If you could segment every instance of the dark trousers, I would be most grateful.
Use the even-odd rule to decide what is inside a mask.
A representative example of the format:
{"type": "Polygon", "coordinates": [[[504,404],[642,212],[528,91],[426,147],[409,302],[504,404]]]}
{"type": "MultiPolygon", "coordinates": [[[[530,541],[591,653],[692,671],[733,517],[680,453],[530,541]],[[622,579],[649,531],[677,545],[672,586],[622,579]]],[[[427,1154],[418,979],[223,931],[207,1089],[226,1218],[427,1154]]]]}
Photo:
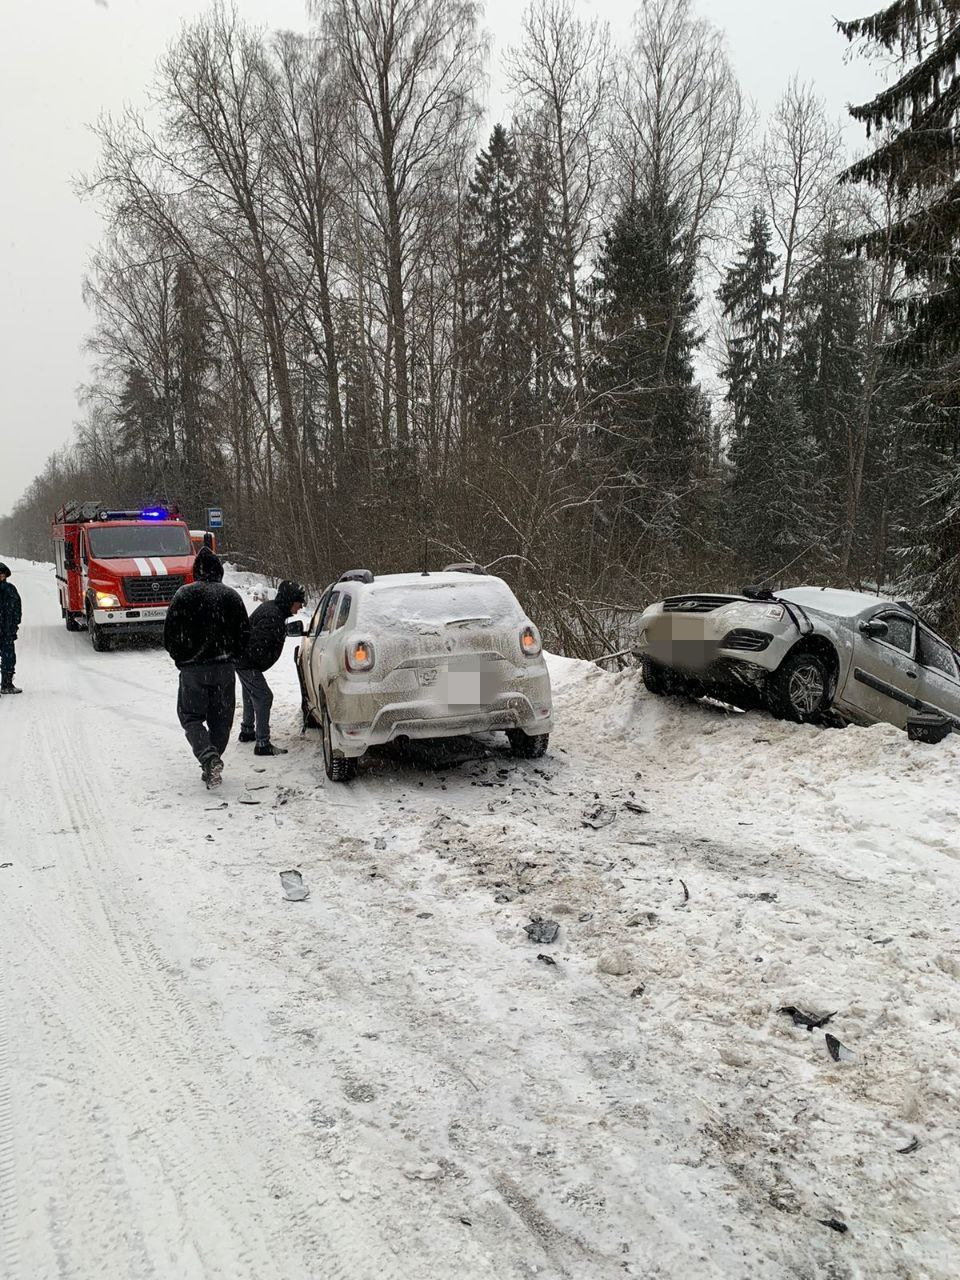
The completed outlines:
{"type": "Polygon", "coordinates": [[[0,671],[5,680],[12,680],[15,671],[16,660],[15,642],[13,636],[0,636],[0,671]]]}
{"type": "Polygon", "coordinates": [[[184,667],[180,672],[177,712],[181,724],[196,758],[202,763],[213,755],[222,756],[229,741],[235,710],[235,669],[230,663],[209,663],[184,667]]]}
{"type": "Polygon", "coordinates": [[[241,686],[243,707],[242,728],[255,733],[257,744],[267,744],[270,740],[270,713],[273,701],[273,694],[262,672],[252,669],[237,669],[237,675],[241,686]]]}

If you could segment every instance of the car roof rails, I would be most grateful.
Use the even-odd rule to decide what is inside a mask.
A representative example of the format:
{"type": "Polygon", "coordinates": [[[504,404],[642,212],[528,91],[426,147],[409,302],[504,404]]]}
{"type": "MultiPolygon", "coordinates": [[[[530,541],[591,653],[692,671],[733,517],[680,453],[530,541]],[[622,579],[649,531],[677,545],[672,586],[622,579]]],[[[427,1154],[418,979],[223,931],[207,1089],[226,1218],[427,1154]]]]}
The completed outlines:
{"type": "Polygon", "coordinates": [[[352,569],[344,572],[340,575],[339,582],[357,582],[365,584],[370,584],[374,582],[374,575],[372,571],[368,569],[352,569]]]}
{"type": "Polygon", "coordinates": [[[446,565],[443,572],[459,572],[486,576],[486,569],[480,564],[473,562],[462,562],[446,565]]]}

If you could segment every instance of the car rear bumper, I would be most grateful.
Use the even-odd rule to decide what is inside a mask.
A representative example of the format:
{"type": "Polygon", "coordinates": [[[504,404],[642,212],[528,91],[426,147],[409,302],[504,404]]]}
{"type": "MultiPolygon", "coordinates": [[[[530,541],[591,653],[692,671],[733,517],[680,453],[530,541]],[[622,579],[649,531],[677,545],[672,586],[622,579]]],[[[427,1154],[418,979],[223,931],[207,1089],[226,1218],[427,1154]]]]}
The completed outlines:
{"type": "Polygon", "coordinates": [[[479,707],[445,707],[441,704],[422,701],[391,703],[380,707],[369,723],[332,723],[333,747],[349,757],[362,755],[369,746],[385,744],[402,738],[427,739],[517,729],[536,735],[551,733],[552,727],[552,709],[549,702],[536,706],[524,695],[512,692],[502,694],[491,702],[479,707]]]}

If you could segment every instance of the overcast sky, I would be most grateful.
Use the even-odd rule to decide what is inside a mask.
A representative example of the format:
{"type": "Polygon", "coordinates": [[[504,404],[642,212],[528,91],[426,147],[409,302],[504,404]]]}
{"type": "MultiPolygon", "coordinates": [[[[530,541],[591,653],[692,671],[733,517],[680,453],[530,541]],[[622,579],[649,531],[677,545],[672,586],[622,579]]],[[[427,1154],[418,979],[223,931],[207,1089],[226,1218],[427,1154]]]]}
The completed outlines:
{"type": "MultiPolygon", "coordinates": [[[[96,148],[86,127],[103,111],[118,112],[126,102],[140,105],[156,59],[182,23],[207,7],[192,0],[0,0],[0,447],[0,514],[7,512],[52,452],[68,444],[77,414],[76,387],[87,375],[82,346],[90,321],[81,299],[81,282],[87,259],[101,232],[97,212],[74,195],[72,178],[96,163],[96,148]]],[[[850,17],[879,6],[863,0],[848,7],[839,0],[700,0],[699,11],[726,31],[730,54],[744,89],[763,114],[770,110],[792,73],[813,81],[833,114],[841,116],[848,101],[861,101],[873,91],[874,75],[862,62],[845,60],[846,45],[834,30],[832,14],[850,17]]],[[[485,23],[493,38],[492,83],[496,101],[497,51],[515,41],[522,0],[488,0],[485,23]]],[[[237,8],[250,22],[302,29],[305,9],[301,0],[237,0],[237,8]]],[[[609,0],[582,0],[584,12],[609,20],[616,34],[626,32],[635,4],[609,0]]],[[[849,130],[850,145],[861,146],[859,133],[849,130]]]]}

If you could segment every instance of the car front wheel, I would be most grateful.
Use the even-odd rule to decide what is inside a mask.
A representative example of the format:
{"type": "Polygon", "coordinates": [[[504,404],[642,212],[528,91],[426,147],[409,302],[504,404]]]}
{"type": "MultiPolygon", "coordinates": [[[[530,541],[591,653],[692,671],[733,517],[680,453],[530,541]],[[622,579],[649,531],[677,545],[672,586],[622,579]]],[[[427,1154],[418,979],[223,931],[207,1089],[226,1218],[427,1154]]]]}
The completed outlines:
{"type": "Polygon", "coordinates": [[[334,755],[333,749],[331,723],[328,711],[324,702],[321,713],[322,725],[321,723],[324,764],[327,777],[333,782],[344,783],[351,781],[356,775],[357,769],[357,759],[334,755]]]}
{"type": "Polygon", "coordinates": [[[767,702],[770,711],[775,717],[800,722],[807,722],[817,719],[826,710],[829,694],[829,676],[826,665],[817,655],[809,653],[790,653],[768,679],[767,702]]]}

